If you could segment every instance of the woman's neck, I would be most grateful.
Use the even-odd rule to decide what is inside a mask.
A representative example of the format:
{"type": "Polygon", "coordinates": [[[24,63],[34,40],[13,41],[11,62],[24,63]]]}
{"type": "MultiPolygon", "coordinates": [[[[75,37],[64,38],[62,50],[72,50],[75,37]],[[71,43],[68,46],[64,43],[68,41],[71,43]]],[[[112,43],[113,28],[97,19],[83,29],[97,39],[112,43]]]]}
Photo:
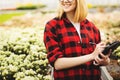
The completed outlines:
{"type": "Polygon", "coordinates": [[[74,22],[74,12],[68,12],[70,13],[66,13],[66,15],[69,20],[74,22]]]}

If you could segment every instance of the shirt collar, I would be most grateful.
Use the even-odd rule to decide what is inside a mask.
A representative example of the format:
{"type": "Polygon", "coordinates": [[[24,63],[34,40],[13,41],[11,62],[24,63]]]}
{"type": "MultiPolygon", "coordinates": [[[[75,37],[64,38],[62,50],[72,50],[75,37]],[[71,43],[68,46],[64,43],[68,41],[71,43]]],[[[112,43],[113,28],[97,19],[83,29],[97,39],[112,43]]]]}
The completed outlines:
{"type": "MultiPolygon", "coordinates": [[[[70,23],[70,22],[67,17],[65,13],[63,13],[62,18],[65,22],[70,23]]],[[[84,19],[84,20],[80,22],[81,27],[85,26],[83,25],[86,24],[89,22],[87,19],[84,19]]]]}

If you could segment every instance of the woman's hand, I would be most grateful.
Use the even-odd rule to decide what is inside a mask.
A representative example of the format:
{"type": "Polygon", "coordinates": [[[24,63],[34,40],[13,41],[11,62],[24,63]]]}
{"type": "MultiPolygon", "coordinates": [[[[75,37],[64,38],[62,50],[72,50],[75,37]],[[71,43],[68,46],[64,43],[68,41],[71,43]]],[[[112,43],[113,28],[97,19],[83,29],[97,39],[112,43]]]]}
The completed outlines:
{"type": "Polygon", "coordinates": [[[102,53],[103,49],[105,48],[105,44],[101,42],[102,43],[96,44],[96,47],[92,54],[93,59],[96,59],[94,58],[98,57],[99,54],[102,53]]]}
{"type": "Polygon", "coordinates": [[[101,58],[98,56],[95,58],[94,65],[104,65],[104,66],[109,64],[110,62],[110,60],[109,55],[105,55],[102,53],[98,54],[102,57],[101,58]]]}
{"type": "Polygon", "coordinates": [[[110,60],[109,58],[111,51],[110,51],[108,55],[104,55],[102,52],[106,45],[104,45],[106,44],[102,42],[102,43],[97,44],[95,49],[93,53],[91,54],[93,54],[94,62],[93,61],[94,65],[105,65],[109,64],[110,60]]]}

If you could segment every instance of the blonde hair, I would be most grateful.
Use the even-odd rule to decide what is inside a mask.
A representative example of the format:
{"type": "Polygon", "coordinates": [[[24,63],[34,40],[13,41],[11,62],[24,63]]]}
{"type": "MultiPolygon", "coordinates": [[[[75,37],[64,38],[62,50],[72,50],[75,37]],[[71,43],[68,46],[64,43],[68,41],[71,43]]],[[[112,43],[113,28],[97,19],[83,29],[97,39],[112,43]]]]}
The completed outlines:
{"type": "MultiPolygon", "coordinates": [[[[74,17],[74,22],[79,22],[83,21],[86,17],[88,13],[88,10],[87,5],[85,0],[77,0],[77,3],[74,17]]],[[[60,6],[59,4],[58,13],[57,17],[60,19],[61,19],[61,18],[64,13],[63,9],[60,7],[60,6]]]]}

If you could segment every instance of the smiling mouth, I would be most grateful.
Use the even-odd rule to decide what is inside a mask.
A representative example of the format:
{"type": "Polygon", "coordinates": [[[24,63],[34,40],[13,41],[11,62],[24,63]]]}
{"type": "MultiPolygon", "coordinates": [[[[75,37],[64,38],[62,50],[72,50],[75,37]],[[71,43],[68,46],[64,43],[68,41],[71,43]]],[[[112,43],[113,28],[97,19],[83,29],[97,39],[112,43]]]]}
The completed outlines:
{"type": "Polygon", "coordinates": [[[71,6],[71,4],[63,4],[64,8],[65,6],[66,8],[71,6]]]}

